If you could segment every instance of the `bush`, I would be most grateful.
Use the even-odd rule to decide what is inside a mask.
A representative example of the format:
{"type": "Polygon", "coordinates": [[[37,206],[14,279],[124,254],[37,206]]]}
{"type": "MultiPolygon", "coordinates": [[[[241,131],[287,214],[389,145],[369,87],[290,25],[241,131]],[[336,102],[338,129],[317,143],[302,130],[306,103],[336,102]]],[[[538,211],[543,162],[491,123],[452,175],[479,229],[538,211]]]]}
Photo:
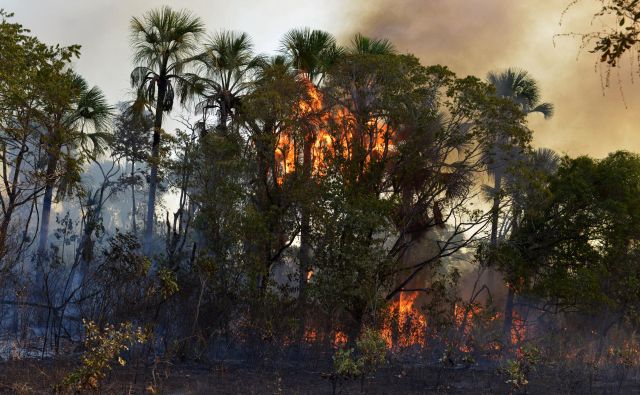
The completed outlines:
{"type": "Polygon", "coordinates": [[[76,370],[68,375],[57,388],[57,390],[68,390],[76,392],[81,392],[86,390],[97,391],[100,386],[100,382],[104,379],[112,364],[116,362],[123,367],[127,363],[121,356],[122,352],[129,350],[130,346],[136,343],[144,343],[147,339],[147,335],[139,327],[134,330],[130,322],[120,324],[118,328],[111,324],[101,330],[93,321],[83,321],[86,333],[86,337],[84,341],[85,351],[81,358],[81,366],[76,370]]]}

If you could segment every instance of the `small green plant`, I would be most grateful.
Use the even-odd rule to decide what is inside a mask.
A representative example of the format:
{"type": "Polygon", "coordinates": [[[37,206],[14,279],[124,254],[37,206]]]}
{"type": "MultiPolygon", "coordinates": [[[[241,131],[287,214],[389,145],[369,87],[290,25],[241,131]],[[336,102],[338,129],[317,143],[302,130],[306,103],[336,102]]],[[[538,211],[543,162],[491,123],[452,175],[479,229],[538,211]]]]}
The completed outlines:
{"type": "Polygon", "coordinates": [[[352,378],[360,376],[362,371],[360,361],[355,358],[353,349],[340,349],[336,351],[333,357],[333,363],[334,373],[345,378],[352,378]]]}
{"type": "Polygon", "coordinates": [[[99,390],[101,381],[106,377],[107,372],[111,370],[112,364],[117,363],[123,367],[126,363],[121,354],[129,349],[133,344],[146,342],[148,337],[140,327],[134,329],[130,322],[120,324],[118,327],[110,324],[101,329],[92,321],[82,321],[85,328],[85,338],[84,342],[85,350],[81,358],[81,365],[78,369],[67,375],[61,384],[56,387],[57,391],[68,390],[79,393],[86,390],[93,391],[99,390]]]}
{"type": "Polygon", "coordinates": [[[371,328],[365,328],[358,340],[356,342],[356,348],[359,355],[358,362],[361,372],[360,378],[361,382],[361,391],[364,392],[364,383],[368,376],[372,375],[378,369],[386,363],[386,354],[387,350],[385,341],[379,332],[371,328]]]}
{"type": "Polygon", "coordinates": [[[528,384],[527,375],[519,361],[515,360],[508,360],[506,363],[506,367],[504,370],[507,376],[507,380],[505,382],[511,386],[512,391],[518,391],[524,389],[528,384]]]}
{"type": "Polygon", "coordinates": [[[169,269],[162,267],[158,272],[159,284],[160,282],[159,288],[160,294],[163,299],[167,299],[179,291],[178,279],[175,273],[169,269]]]}
{"type": "Polygon", "coordinates": [[[386,354],[387,350],[386,343],[379,331],[377,331],[371,328],[366,328],[356,342],[356,347],[360,358],[358,358],[363,374],[370,374],[386,363],[386,354]]]}
{"type": "Polygon", "coordinates": [[[521,348],[516,359],[514,360],[508,360],[504,369],[504,372],[507,376],[506,383],[510,385],[513,392],[520,391],[525,391],[529,383],[529,377],[534,367],[540,363],[541,359],[541,354],[539,349],[535,346],[525,347],[521,348]]]}
{"type": "Polygon", "coordinates": [[[364,390],[364,381],[379,368],[385,364],[386,360],[386,344],[379,331],[366,327],[356,342],[356,349],[341,349],[337,350],[333,357],[333,373],[328,376],[332,382],[334,395],[336,392],[338,383],[345,380],[360,378],[361,382],[361,390],[364,390]]]}

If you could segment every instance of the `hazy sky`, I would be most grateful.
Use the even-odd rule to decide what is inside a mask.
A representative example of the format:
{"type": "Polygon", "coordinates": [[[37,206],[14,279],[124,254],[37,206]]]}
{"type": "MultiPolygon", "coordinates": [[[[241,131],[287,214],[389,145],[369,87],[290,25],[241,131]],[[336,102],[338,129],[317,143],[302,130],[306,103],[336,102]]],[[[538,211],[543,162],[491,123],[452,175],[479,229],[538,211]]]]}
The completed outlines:
{"type": "Polygon", "coordinates": [[[204,19],[210,31],[229,29],[247,31],[253,38],[259,52],[273,52],[278,46],[278,40],[289,28],[306,26],[328,30],[340,38],[357,31],[391,39],[401,51],[414,53],[426,64],[443,63],[461,75],[473,74],[483,78],[488,71],[514,66],[528,70],[539,82],[544,100],[556,104],[556,116],[549,121],[533,115],[530,123],[535,132],[535,144],[573,155],[584,154],[600,156],[619,148],[640,152],[640,133],[635,129],[640,120],[640,76],[635,75],[636,83],[631,83],[632,66],[612,74],[612,87],[603,91],[594,56],[585,51],[578,57],[580,40],[572,38],[556,38],[554,47],[554,34],[593,29],[599,25],[590,26],[590,14],[597,0],[583,0],[566,15],[563,24],[559,25],[562,12],[570,0],[327,0],[320,2],[301,1],[199,0],[162,1],[142,0],[0,0],[0,7],[16,13],[16,18],[46,43],[82,44],[82,58],[76,62],[76,69],[93,84],[99,85],[113,102],[127,98],[129,92],[128,77],[132,66],[127,23],[132,15],[142,15],[147,9],[164,4],[191,9],[204,19]],[[622,80],[623,101],[618,84],[618,77],[622,80]]]}

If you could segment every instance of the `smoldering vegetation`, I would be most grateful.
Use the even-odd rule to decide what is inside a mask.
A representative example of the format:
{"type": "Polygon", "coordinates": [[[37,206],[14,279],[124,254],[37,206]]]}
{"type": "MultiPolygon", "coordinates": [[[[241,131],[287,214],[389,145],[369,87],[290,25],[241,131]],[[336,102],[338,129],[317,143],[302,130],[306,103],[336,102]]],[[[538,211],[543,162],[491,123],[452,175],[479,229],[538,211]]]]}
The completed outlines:
{"type": "MultiPolygon", "coordinates": [[[[11,393],[472,393],[622,393],[637,388],[640,360],[638,340],[640,193],[640,156],[619,150],[602,159],[562,156],[534,145],[530,117],[553,118],[555,110],[531,73],[519,68],[498,69],[482,77],[459,77],[446,66],[423,63],[389,40],[358,34],[340,43],[329,32],[294,28],[283,37],[277,54],[256,55],[248,34],[222,31],[206,37],[207,27],[191,12],[163,7],[131,19],[131,37],[135,63],[130,78],[135,95],[114,106],[69,66],[79,54],[78,47],[48,47],[2,12],[0,70],[1,204],[0,241],[0,391],[11,393]],[[179,127],[166,131],[170,116],[179,127]]],[[[482,12],[505,12],[497,5],[482,12]]]]}

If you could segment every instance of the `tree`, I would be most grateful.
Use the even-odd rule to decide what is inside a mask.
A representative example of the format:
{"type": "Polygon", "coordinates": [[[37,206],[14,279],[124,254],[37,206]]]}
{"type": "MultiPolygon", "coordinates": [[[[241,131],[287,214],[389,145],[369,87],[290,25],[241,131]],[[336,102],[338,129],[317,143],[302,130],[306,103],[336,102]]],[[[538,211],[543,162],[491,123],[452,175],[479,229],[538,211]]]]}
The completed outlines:
{"type": "Polygon", "coordinates": [[[430,272],[447,257],[470,245],[486,226],[489,214],[465,207],[479,194],[473,176],[483,168],[482,143],[492,137],[497,125],[515,141],[526,140],[529,134],[524,125],[522,111],[510,101],[493,95],[489,86],[472,77],[461,80],[443,66],[423,67],[413,55],[357,54],[346,55],[333,66],[322,90],[324,106],[318,150],[321,157],[321,176],[313,179],[321,191],[311,205],[314,252],[314,289],[319,304],[328,311],[348,312],[349,338],[353,340],[363,322],[374,318],[384,304],[402,293],[426,289],[430,272]]]}
{"type": "Polygon", "coordinates": [[[38,121],[45,130],[41,140],[46,157],[45,186],[43,198],[38,250],[39,255],[45,255],[48,240],[50,217],[54,188],[57,188],[58,198],[62,198],[76,187],[80,180],[81,165],[85,159],[102,152],[110,135],[103,132],[108,128],[112,110],[100,89],[96,87],[89,87],[86,81],[77,74],[68,74],[65,78],[60,80],[55,88],[52,87],[45,92],[44,99],[46,115],[38,121]]]}
{"type": "Polygon", "coordinates": [[[516,259],[511,259],[510,251],[513,247],[512,243],[518,243],[518,238],[513,236],[519,232],[520,223],[530,210],[535,210],[536,202],[546,200],[549,180],[554,175],[558,168],[560,160],[556,153],[551,149],[525,150],[512,158],[508,169],[504,175],[504,193],[502,197],[506,201],[503,206],[506,210],[501,233],[505,235],[506,240],[500,241],[507,246],[493,246],[497,250],[495,258],[497,266],[502,273],[507,285],[508,290],[505,308],[503,330],[503,338],[508,346],[512,339],[513,314],[516,295],[522,290],[523,271],[532,270],[520,267],[523,263],[516,259]]]}
{"type": "Polygon", "coordinates": [[[136,195],[136,187],[142,183],[143,178],[140,173],[140,170],[136,168],[136,164],[145,163],[149,158],[149,146],[150,134],[153,126],[153,115],[149,112],[138,113],[129,103],[121,103],[119,113],[115,119],[113,138],[111,149],[113,154],[122,156],[130,163],[131,169],[128,177],[121,180],[130,186],[132,206],[131,213],[131,232],[136,235],[137,229],[136,214],[137,210],[136,195]]]}
{"type": "Polygon", "coordinates": [[[640,206],[637,197],[640,192],[640,156],[619,150],[600,160],[584,156],[573,159],[564,157],[555,175],[549,178],[543,194],[538,194],[527,200],[528,207],[515,233],[506,261],[512,261],[510,272],[522,279],[521,289],[541,299],[543,303],[560,311],[574,311],[593,318],[595,334],[600,343],[600,353],[606,335],[613,325],[624,322],[637,323],[638,299],[640,295],[638,255],[638,238],[640,234],[640,206]]]}
{"type": "Polygon", "coordinates": [[[259,293],[264,293],[270,281],[271,270],[274,264],[282,260],[285,253],[299,234],[295,205],[300,184],[294,177],[286,177],[289,162],[293,156],[292,147],[281,144],[293,130],[300,126],[299,111],[300,103],[307,99],[306,86],[300,84],[296,79],[296,74],[287,60],[280,55],[269,59],[263,59],[256,70],[256,76],[252,90],[243,100],[243,104],[239,111],[238,121],[248,136],[252,148],[246,160],[251,164],[248,168],[248,200],[246,229],[249,260],[258,280],[256,286],[259,293]]]}
{"type": "Polygon", "coordinates": [[[385,39],[371,38],[358,33],[352,38],[348,52],[355,54],[384,55],[395,54],[396,50],[393,44],[389,41],[385,39]]]}
{"type": "Polygon", "coordinates": [[[189,80],[184,78],[183,74],[187,66],[194,60],[193,56],[197,48],[198,40],[204,31],[203,23],[198,17],[185,10],[176,11],[166,6],[161,8],[148,11],[142,18],[132,18],[130,27],[134,52],[134,62],[138,65],[131,74],[131,83],[137,90],[139,108],[144,103],[152,103],[155,109],[153,138],[151,147],[149,192],[145,225],[144,244],[147,251],[151,251],[158,177],[158,170],[162,130],[163,114],[172,110],[175,96],[179,96],[184,100],[189,90],[189,80]]]}
{"type": "Polygon", "coordinates": [[[330,34],[324,31],[305,28],[303,29],[294,29],[287,32],[281,41],[281,52],[290,58],[294,67],[300,75],[318,87],[321,84],[324,77],[331,67],[344,51],[337,46],[335,38],[330,34]]]}
{"type": "MultiPolygon", "coordinates": [[[[311,85],[308,90],[316,90],[331,67],[343,52],[337,45],[334,37],[327,32],[305,28],[306,29],[294,29],[285,34],[282,40],[282,46],[281,50],[289,59],[304,83],[311,85]]],[[[300,223],[299,284],[299,296],[301,303],[305,302],[305,291],[312,252],[310,236],[311,228],[308,202],[300,201],[300,223]]],[[[302,148],[301,162],[302,180],[311,180],[313,163],[313,154],[312,150],[318,133],[316,126],[313,121],[306,125],[301,125],[300,133],[302,141],[297,146],[302,148]]],[[[320,110],[311,105],[307,113],[320,110]]],[[[303,114],[307,116],[311,114],[303,114]]]]}
{"type": "Polygon", "coordinates": [[[213,110],[217,111],[217,129],[225,130],[230,119],[238,108],[243,95],[247,94],[253,83],[251,77],[260,61],[253,53],[253,45],[249,36],[245,33],[239,33],[224,31],[214,35],[204,46],[204,51],[196,57],[204,77],[194,76],[194,85],[198,85],[204,100],[196,105],[196,110],[203,112],[203,121],[206,122],[207,112],[213,110]]]}
{"type": "Polygon", "coordinates": [[[41,164],[40,150],[42,141],[42,122],[47,117],[49,92],[59,89],[60,85],[72,78],[67,66],[71,60],[79,55],[79,46],[73,45],[69,47],[49,46],[42,43],[20,24],[10,23],[9,19],[12,15],[0,11],[0,52],[4,55],[0,56],[0,149],[2,157],[2,190],[0,194],[0,202],[2,210],[2,221],[0,225],[0,261],[4,261],[7,251],[7,240],[10,233],[10,226],[15,215],[23,206],[31,205],[30,209],[24,213],[25,223],[19,224],[25,228],[16,240],[17,250],[11,251],[20,255],[29,239],[28,230],[37,200],[45,189],[40,170],[41,164]]]}
{"type": "MultiPolygon", "coordinates": [[[[525,115],[533,113],[540,113],[547,119],[553,116],[554,109],[552,104],[546,102],[540,103],[540,92],[536,81],[525,71],[511,68],[499,73],[493,72],[488,74],[487,80],[494,88],[497,96],[509,99],[519,107],[525,115]]],[[[492,248],[496,248],[499,242],[499,236],[498,232],[503,179],[510,166],[517,162],[517,158],[522,150],[506,136],[498,131],[496,140],[490,141],[485,152],[488,172],[494,179],[494,184],[490,193],[493,197],[492,217],[490,243],[492,248]]],[[[510,335],[514,292],[513,288],[509,287],[506,304],[505,313],[504,335],[505,341],[510,341],[510,335]]]]}
{"type": "MultiPolygon", "coordinates": [[[[488,74],[487,80],[495,89],[496,95],[513,101],[527,115],[531,113],[540,113],[547,119],[553,116],[553,105],[549,103],[540,103],[540,95],[539,88],[536,82],[526,71],[514,69],[508,69],[500,73],[492,72],[488,74]]],[[[498,226],[500,206],[500,197],[502,181],[510,161],[518,151],[508,139],[509,138],[498,131],[496,135],[496,140],[488,142],[486,152],[487,172],[494,177],[494,183],[492,192],[493,198],[493,212],[491,232],[491,245],[495,246],[498,241],[498,226]]]]}

